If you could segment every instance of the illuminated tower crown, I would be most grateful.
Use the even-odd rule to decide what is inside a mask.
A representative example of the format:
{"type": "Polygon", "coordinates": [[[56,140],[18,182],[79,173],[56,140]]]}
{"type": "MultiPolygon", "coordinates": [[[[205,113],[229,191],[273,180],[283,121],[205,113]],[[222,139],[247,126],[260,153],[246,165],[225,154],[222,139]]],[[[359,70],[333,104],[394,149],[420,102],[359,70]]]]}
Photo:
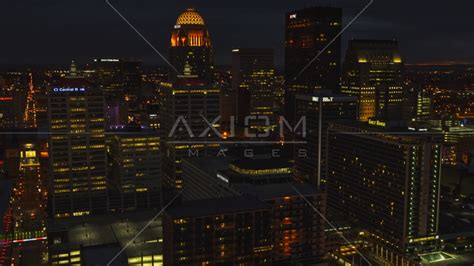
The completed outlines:
{"type": "Polygon", "coordinates": [[[176,22],[176,25],[203,25],[205,24],[204,20],[200,14],[195,11],[196,10],[192,8],[188,8],[179,16],[176,22]]]}
{"type": "MultiPolygon", "coordinates": [[[[203,18],[194,8],[188,8],[182,13],[178,17],[171,35],[170,48],[170,61],[180,73],[185,76],[190,76],[197,77],[204,80],[210,80],[211,77],[212,61],[211,40],[203,18]]],[[[177,77],[176,73],[171,73],[170,77],[173,81],[177,77]]]]}

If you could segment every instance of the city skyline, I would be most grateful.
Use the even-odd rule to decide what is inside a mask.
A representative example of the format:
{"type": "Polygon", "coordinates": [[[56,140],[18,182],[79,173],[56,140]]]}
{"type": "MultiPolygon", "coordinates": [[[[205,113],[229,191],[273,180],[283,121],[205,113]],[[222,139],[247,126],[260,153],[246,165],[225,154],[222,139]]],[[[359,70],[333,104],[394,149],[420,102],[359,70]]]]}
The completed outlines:
{"type": "Polygon", "coordinates": [[[19,35],[9,34],[8,61],[25,43],[31,47],[15,59],[16,67],[0,65],[0,265],[132,265],[208,265],[375,266],[473,265],[474,250],[474,65],[409,65],[411,59],[455,57],[460,48],[460,59],[470,60],[471,49],[453,43],[472,41],[454,33],[469,34],[472,29],[455,26],[468,18],[464,12],[450,13],[461,5],[445,6],[442,17],[435,2],[420,13],[418,2],[408,7],[404,1],[354,3],[344,0],[291,3],[275,2],[238,3],[180,1],[161,5],[144,0],[131,3],[102,1],[113,16],[96,17],[88,2],[64,3],[56,0],[34,1],[31,6],[20,0],[10,14],[33,6],[36,14],[22,13],[25,23],[40,14],[49,20],[37,20],[33,28],[16,28],[19,35]],[[154,35],[143,23],[155,23],[154,35]],[[428,23],[434,39],[424,36],[428,23]],[[112,26],[97,36],[104,25],[112,26]],[[414,22],[409,28],[401,20],[414,22]],[[423,38],[422,49],[415,43],[423,38]],[[64,12],[74,4],[73,13],[64,12]],[[24,42],[15,45],[15,37],[24,42]],[[284,53],[284,70],[280,65],[284,53]],[[47,35],[54,33],[53,42],[47,35]]]}
{"type": "MultiPolygon", "coordinates": [[[[50,0],[42,2],[36,1],[30,4],[25,1],[15,3],[7,1],[3,8],[9,11],[2,19],[2,24],[9,25],[2,30],[8,41],[0,43],[0,65],[17,64],[64,64],[72,59],[85,63],[98,56],[109,57],[136,57],[148,64],[165,64],[142,39],[104,2],[99,4],[86,1],[78,5],[50,0]],[[29,36],[32,41],[24,42],[22,36],[29,36]],[[29,12],[29,7],[35,7],[36,13],[29,12]],[[64,36],[58,39],[58,35],[64,36]]],[[[280,68],[283,64],[284,33],[279,30],[284,26],[285,13],[303,6],[327,5],[343,8],[343,26],[367,3],[350,1],[304,1],[300,3],[286,3],[279,1],[252,3],[245,1],[223,5],[215,1],[204,3],[196,1],[181,1],[177,3],[168,3],[165,8],[149,1],[142,0],[132,5],[120,1],[112,3],[161,53],[166,54],[168,39],[162,37],[170,34],[170,28],[174,22],[173,14],[190,6],[194,7],[206,17],[206,21],[214,41],[214,51],[217,65],[230,64],[232,48],[245,47],[271,47],[275,49],[276,65],[280,68]]],[[[461,63],[474,63],[474,54],[469,48],[474,39],[464,32],[472,29],[472,21],[466,16],[473,6],[470,1],[464,0],[451,5],[412,3],[408,1],[399,1],[392,3],[377,1],[343,34],[343,50],[345,52],[347,40],[354,38],[387,39],[397,39],[407,63],[432,64],[461,63]],[[452,19],[439,19],[448,15],[452,19]],[[425,10],[421,15],[415,12],[425,10]]]]}

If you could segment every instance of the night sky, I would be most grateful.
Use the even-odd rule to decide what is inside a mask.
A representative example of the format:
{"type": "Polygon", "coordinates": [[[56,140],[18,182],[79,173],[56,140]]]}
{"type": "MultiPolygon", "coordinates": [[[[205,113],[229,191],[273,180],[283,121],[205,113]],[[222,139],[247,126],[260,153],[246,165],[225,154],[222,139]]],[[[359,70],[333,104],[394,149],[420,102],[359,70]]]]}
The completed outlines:
{"type": "MultiPolygon", "coordinates": [[[[151,48],[102,0],[1,0],[0,5],[0,64],[66,64],[73,59],[81,63],[89,62],[93,57],[134,57],[151,64],[164,64],[151,48]]],[[[230,64],[230,50],[235,47],[273,47],[276,51],[278,65],[283,65],[284,28],[285,12],[313,5],[325,5],[343,7],[344,21],[348,21],[369,1],[343,0],[326,1],[264,0],[217,1],[213,0],[190,1],[176,0],[169,1],[159,0],[111,0],[114,5],[139,29],[158,50],[167,55],[170,32],[178,15],[187,7],[195,7],[205,19],[213,41],[216,64],[230,64]]],[[[362,16],[344,35],[344,43],[351,38],[395,38],[399,40],[403,59],[409,63],[438,63],[457,62],[461,63],[474,62],[474,0],[433,1],[423,0],[375,0],[374,4],[362,16]]]]}

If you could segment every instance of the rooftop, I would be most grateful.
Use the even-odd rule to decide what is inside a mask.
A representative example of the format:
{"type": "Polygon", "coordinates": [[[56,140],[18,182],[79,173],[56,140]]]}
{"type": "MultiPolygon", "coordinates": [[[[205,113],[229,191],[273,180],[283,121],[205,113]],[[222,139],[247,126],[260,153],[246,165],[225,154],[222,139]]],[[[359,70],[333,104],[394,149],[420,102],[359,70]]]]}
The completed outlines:
{"type": "Polygon", "coordinates": [[[256,170],[271,169],[282,168],[286,168],[291,167],[291,164],[286,160],[273,158],[263,159],[256,159],[244,158],[246,159],[242,159],[232,162],[231,164],[238,167],[242,169],[256,170]]]}
{"type": "Polygon", "coordinates": [[[305,196],[314,195],[318,193],[318,192],[315,188],[308,184],[292,182],[290,183],[284,183],[270,184],[260,185],[256,186],[251,184],[245,183],[241,183],[231,184],[238,190],[245,194],[255,196],[262,200],[268,200],[278,198],[295,196],[299,195],[298,191],[305,196]]]}
{"type": "Polygon", "coordinates": [[[236,196],[238,197],[230,197],[226,198],[212,199],[189,201],[181,203],[178,203],[168,208],[165,212],[172,217],[194,217],[215,215],[225,213],[234,213],[266,209],[272,208],[271,206],[255,198],[236,196]]]}
{"type": "Polygon", "coordinates": [[[427,130],[422,132],[418,131],[413,131],[397,121],[393,121],[375,120],[369,119],[369,122],[349,121],[337,121],[330,126],[330,130],[337,132],[337,134],[357,135],[368,137],[383,139],[387,141],[409,143],[418,143],[425,140],[430,139],[434,142],[442,142],[441,136],[442,138],[441,132],[433,130],[429,131],[427,130]]]}
{"type": "MultiPolygon", "coordinates": [[[[156,214],[155,211],[146,212],[123,214],[83,217],[77,217],[58,220],[49,222],[49,230],[48,234],[65,233],[67,234],[67,241],[60,244],[53,245],[50,249],[55,250],[69,249],[73,247],[91,248],[110,249],[116,250],[119,247],[124,247],[156,214]]],[[[162,238],[163,234],[162,229],[161,219],[157,219],[141,234],[128,246],[124,253],[128,258],[140,256],[140,254],[147,255],[156,255],[162,253],[162,238]]]]}

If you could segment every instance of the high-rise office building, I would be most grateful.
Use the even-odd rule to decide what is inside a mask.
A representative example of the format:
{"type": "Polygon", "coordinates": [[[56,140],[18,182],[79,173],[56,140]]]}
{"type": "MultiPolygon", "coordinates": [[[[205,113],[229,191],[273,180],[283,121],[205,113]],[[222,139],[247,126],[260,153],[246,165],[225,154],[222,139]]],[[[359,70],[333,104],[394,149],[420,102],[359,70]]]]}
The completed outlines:
{"type": "Polygon", "coordinates": [[[0,128],[7,129],[18,128],[21,123],[21,113],[16,106],[18,106],[19,100],[17,95],[12,96],[3,94],[0,98],[0,128]]]}
{"type": "Polygon", "coordinates": [[[169,188],[182,189],[182,174],[181,163],[183,158],[191,156],[203,156],[216,155],[219,144],[213,143],[220,138],[209,126],[218,127],[211,122],[220,116],[219,106],[220,91],[212,82],[212,75],[211,44],[208,31],[205,26],[203,18],[193,9],[187,9],[178,18],[171,37],[170,52],[170,62],[180,71],[180,75],[172,74],[169,83],[161,83],[161,91],[163,95],[162,105],[160,109],[160,125],[163,133],[162,158],[162,166],[164,185],[169,188]]]}
{"type": "Polygon", "coordinates": [[[135,117],[140,115],[144,108],[144,103],[147,99],[143,92],[142,73],[142,62],[131,59],[105,58],[94,59],[92,66],[93,74],[91,78],[104,93],[106,106],[106,122],[107,126],[114,126],[126,124],[135,117]]]}
{"type": "Polygon", "coordinates": [[[27,88],[29,88],[31,78],[31,74],[24,72],[12,72],[10,73],[3,73],[0,77],[0,128],[7,129],[19,128],[23,127],[25,118],[24,115],[27,101],[27,88]]]}
{"type": "Polygon", "coordinates": [[[232,88],[232,73],[231,66],[216,66],[214,73],[214,81],[218,88],[221,90],[220,95],[220,114],[221,118],[220,123],[220,127],[223,132],[229,132],[233,129],[234,121],[237,115],[237,109],[236,92],[232,88]]]}
{"type": "Polygon", "coordinates": [[[129,107],[128,103],[124,101],[118,100],[112,100],[107,103],[106,110],[106,122],[107,128],[121,127],[129,123],[130,116],[129,107]]]}
{"type": "Polygon", "coordinates": [[[218,202],[223,199],[234,196],[246,197],[252,199],[257,199],[272,206],[271,216],[273,246],[272,251],[272,261],[274,265],[290,264],[317,265],[325,253],[325,237],[324,232],[325,224],[320,214],[326,214],[326,194],[307,183],[293,181],[291,164],[287,160],[269,159],[247,159],[232,161],[221,158],[196,158],[183,160],[183,180],[186,190],[183,197],[183,201],[210,200],[218,202]],[[299,194],[300,192],[318,211],[314,211],[299,194]]]}
{"type": "Polygon", "coordinates": [[[154,129],[159,131],[161,126],[160,123],[160,118],[159,113],[160,115],[160,109],[161,105],[158,103],[149,103],[151,104],[147,104],[144,116],[140,124],[146,127],[154,129]]]}
{"type": "Polygon", "coordinates": [[[120,59],[114,58],[95,58],[92,64],[92,69],[94,72],[94,78],[97,84],[103,89],[105,94],[114,95],[119,96],[123,94],[123,85],[121,75],[122,77],[122,69],[120,59]]]}
{"type": "Polygon", "coordinates": [[[236,108],[237,103],[236,99],[237,97],[235,92],[228,88],[224,88],[226,89],[221,89],[219,101],[220,101],[220,108],[219,106],[221,119],[220,127],[223,132],[229,132],[234,128],[235,121],[237,114],[237,106],[236,108]]]}
{"type": "Polygon", "coordinates": [[[296,143],[294,155],[295,163],[295,178],[299,180],[304,180],[318,187],[326,181],[328,156],[327,137],[327,130],[330,122],[341,120],[355,120],[357,112],[357,98],[341,94],[335,94],[328,91],[320,91],[322,92],[306,95],[297,95],[294,103],[296,110],[296,117],[292,120],[299,121],[303,118],[306,123],[306,128],[305,137],[301,134],[294,134],[296,143]]]}
{"type": "Polygon", "coordinates": [[[160,111],[161,126],[163,133],[162,160],[162,170],[164,174],[164,183],[166,187],[182,189],[182,182],[181,178],[182,174],[181,164],[183,158],[199,156],[197,157],[215,156],[220,145],[214,142],[220,139],[212,130],[208,130],[209,126],[205,120],[211,123],[215,119],[219,116],[219,101],[220,91],[212,86],[202,82],[196,78],[179,78],[178,82],[170,83],[162,83],[162,90],[164,94],[163,105],[160,111]],[[208,132],[202,135],[207,129],[208,132]]]}
{"type": "Polygon", "coordinates": [[[170,70],[170,75],[171,81],[175,81],[177,77],[181,75],[190,76],[195,76],[207,81],[212,80],[212,74],[213,64],[211,39],[203,18],[194,8],[188,8],[182,13],[178,17],[172,33],[169,54],[170,62],[171,64],[179,74],[174,70],[170,70]]]}
{"type": "Polygon", "coordinates": [[[342,84],[341,91],[350,95],[359,97],[359,120],[364,121],[374,118],[385,120],[402,119],[404,93],[403,92],[403,72],[404,66],[398,50],[398,42],[393,40],[350,40],[343,65],[342,76],[342,84]]]}
{"type": "Polygon", "coordinates": [[[249,127],[254,128],[258,131],[268,131],[275,127],[277,122],[274,112],[275,94],[274,83],[275,79],[274,58],[274,53],[273,49],[258,48],[241,48],[232,50],[232,88],[237,96],[237,121],[239,125],[243,125],[246,116],[255,116],[261,120],[253,120],[254,124],[248,125],[249,127]]]}
{"type": "MultiPolygon", "coordinates": [[[[329,90],[335,92],[339,91],[340,84],[341,38],[334,39],[342,28],[342,9],[331,7],[309,7],[302,9],[286,13],[285,61],[285,90],[283,112],[286,119],[292,124],[297,122],[290,119],[295,118],[295,98],[297,94],[310,94],[322,90],[329,90]],[[317,59],[314,58],[327,46],[317,59]],[[329,47],[328,45],[333,39],[334,41],[329,47]]],[[[287,145],[290,152],[294,150],[294,144],[287,145]]],[[[286,139],[291,138],[287,136],[286,139]]]]}
{"type": "Polygon", "coordinates": [[[109,100],[114,99],[124,99],[125,95],[132,93],[133,94],[138,92],[142,84],[141,69],[142,64],[140,61],[115,58],[99,58],[94,60],[92,67],[94,73],[93,77],[98,86],[104,91],[104,94],[109,100]]]}
{"type": "Polygon", "coordinates": [[[103,212],[107,211],[107,181],[106,177],[107,171],[105,138],[104,103],[104,97],[102,92],[87,80],[71,72],[69,76],[50,87],[48,93],[49,147],[50,170],[49,175],[49,198],[51,202],[50,211],[56,218],[87,215],[92,213],[103,212]]]}
{"type": "Polygon", "coordinates": [[[161,170],[160,137],[156,131],[143,129],[139,127],[134,128],[130,127],[123,130],[119,130],[112,132],[110,142],[110,157],[112,161],[112,181],[118,189],[121,196],[121,210],[130,210],[150,208],[158,208],[161,204],[161,170]]]}
{"type": "Polygon", "coordinates": [[[335,123],[329,127],[328,162],[328,213],[342,213],[356,228],[360,228],[360,235],[368,242],[373,254],[391,265],[417,265],[416,260],[417,254],[429,251],[435,248],[438,241],[438,223],[442,141],[432,135],[426,134],[421,135],[412,133],[399,134],[390,132],[402,132],[401,129],[392,128],[388,123],[380,121],[375,125],[364,125],[356,123],[335,123]]]}
{"type": "Polygon", "coordinates": [[[342,26],[342,9],[330,7],[311,7],[286,13],[286,20],[285,62],[285,79],[289,90],[299,93],[311,93],[321,89],[339,91],[340,75],[341,39],[339,38],[335,41],[303,72],[301,72],[319,52],[333,40],[341,30],[342,26]]]}
{"type": "Polygon", "coordinates": [[[427,124],[431,118],[432,112],[432,96],[424,89],[417,85],[412,85],[412,87],[406,89],[404,94],[405,94],[403,114],[403,119],[409,121],[414,122],[417,124],[427,124]]]}
{"type": "Polygon", "coordinates": [[[218,199],[189,201],[174,205],[165,210],[163,217],[164,247],[164,265],[272,265],[272,237],[271,206],[253,198],[242,197],[238,196],[218,199]]]}

